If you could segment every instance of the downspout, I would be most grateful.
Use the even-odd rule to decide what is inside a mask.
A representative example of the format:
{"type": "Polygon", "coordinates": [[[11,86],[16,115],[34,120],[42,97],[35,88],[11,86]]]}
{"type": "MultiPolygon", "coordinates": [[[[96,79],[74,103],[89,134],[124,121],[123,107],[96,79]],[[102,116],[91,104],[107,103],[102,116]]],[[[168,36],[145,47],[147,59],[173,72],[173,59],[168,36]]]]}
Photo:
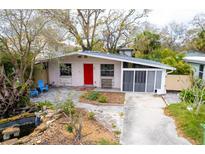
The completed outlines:
{"type": "Polygon", "coordinates": [[[173,72],[175,70],[172,70],[168,72],[166,73],[169,74],[173,72]]]}

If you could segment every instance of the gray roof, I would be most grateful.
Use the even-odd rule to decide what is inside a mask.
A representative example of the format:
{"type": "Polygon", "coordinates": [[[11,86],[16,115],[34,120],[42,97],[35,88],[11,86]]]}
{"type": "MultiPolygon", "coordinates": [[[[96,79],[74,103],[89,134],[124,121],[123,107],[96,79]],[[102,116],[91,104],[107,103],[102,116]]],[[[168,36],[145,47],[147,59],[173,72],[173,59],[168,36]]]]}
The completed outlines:
{"type": "Polygon", "coordinates": [[[106,53],[104,52],[88,51],[82,51],[77,54],[85,55],[89,56],[102,58],[115,60],[120,61],[128,62],[133,63],[149,66],[160,68],[171,70],[176,70],[175,68],[168,65],[162,64],[162,63],[150,60],[143,59],[131,57],[123,55],[116,54],[112,54],[107,52],[106,53]]]}
{"type": "Polygon", "coordinates": [[[199,56],[201,57],[197,56],[193,56],[191,57],[186,57],[185,56],[184,61],[191,63],[204,64],[205,64],[205,57],[199,56]]]}
{"type": "Polygon", "coordinates": [[[195,56],[200,57],[205,57],[205,53],[198,51],[191,50],[189,51],[184,51],[184,52],[187,58],[188,57],[197,57],[195,56]]]}
{"type": "Polygon", "coordinates": [[[162,63],[150,60],[143,59],[131,57],[124,55],[116,54],[112,54],[107,52],[93,51],[77,51],[79,52],[74,52],[66,53],[62,54],[62,53],[54,55],[54,56],[48,58],[40,59],[39,57],[39,61],[43,61],[51,59],[58,58],[62,57],[69,56],[77,54],[80,55],[84,55],[92,57],[107,59],[119,61],[128,62],[142,65],[155,67],[157,68],[161,68],[169,70],[176,70],[175,68],[168,65],[162,64],[162,63]]]}

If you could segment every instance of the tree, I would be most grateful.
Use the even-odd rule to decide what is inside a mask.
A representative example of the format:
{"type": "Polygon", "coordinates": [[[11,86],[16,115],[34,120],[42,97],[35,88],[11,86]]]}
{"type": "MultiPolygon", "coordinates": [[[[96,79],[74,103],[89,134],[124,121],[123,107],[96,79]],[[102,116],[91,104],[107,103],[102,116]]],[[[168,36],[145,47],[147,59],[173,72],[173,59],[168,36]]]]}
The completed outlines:
{"type": "Polygon", "coordinates": [[[188,37],[186,37],[190,39],[187,39],[186,44],[186,48],[189,49],[196,50],[200,51],[205,52],[205,14],[200,14],[195,16],[192,22],[192,27],[193,28],[189,29],[188,33],[188,37]]]}
{"type": "Polygon", "coordinates": [[[204,31],[198,32],[197,36],[192,40],[192,44],[193,46],[196,50],[205,52],[205,29],[204,31]]]}
{"type": "Polygon", "coordinates": [[[73,144],[77,144],[81,142],[83,136],[82,135],[82,126],[83,128],[82,122],[83,118],[82,120],[82,115],[81,111],[76,111],[75,105],[74,105],[72,100],[68,99],[67,101],[62,104],[61,108],[65,116],[69,121],[69,123],[67,125],[67,129],[71,134],[72,132],[74,137],[73,140],[73,144]]]}
{"type": "Polygon", "coordinates": [[[171,50],[172,49],[157,49],[148,54],[137,54],[134,56],[146,59],[148,59],[156,61],[172,66],[176,68],[176,70],[171,73],[174,74],[189,75],[191,72],[191,66],[185,62],[184,63],[183,59],[185,55],[179,52],[171,50]]]}
{"type": "Polygon", "coordinates": [[[97,31],[99,27],[101,24],[100,16],[104,11],[105,10],[97,9],[79,9],[77,10],[50,10],[42,11],[43,15],[45,15],[49,18],[53,20],[54,24],[55,23],[69,32],[70,36],[74,38],[76,43],[80,46],[81,46],[83,50],[92,50],[94,47],[100,40],[97,36],[97,31]]]}
{"type": "Polygon", "coordinates": [[[165,48],[169,48],[173,50],[178,50],[182,49],[183,45],[184,47],[184,42],[186,41],[187,37],[187,26],[183,24],[178,24],[174,22],[172,23],[171,23],[163,28],[162,29],[160,33],[162,46],[165,48]]]}
{"type": "Polygon", "coordinates": [[[205,14],[199,14],[195,16],[192,22],[193,22],[193,24],[195,27],[196,28],[200,31],[205,31],[205,14]]]}
{"type": "Polygon", "coordinates": [[[135,39],[134,40],[134,44],[133,46],[135,50],[139,52],[144,54],[148,54],[152,52],[154,50],[160,48],[161,44],[160,43],[160,37],[159,35],[149,31],[145,31],[137,35],[135,39]]]}
{"type": "Polygon", "coordinates": [[[8,114],[14,112],[20,97],[24,94],[32,78],[35,61],[37,56],[45,47],[46,43],[40,33],[44,30],[45,25],[48,21],[43,19],[36,11],[32,10],[0,10],[0,41],[2,45],[0,52],[1,57],[3,55],[9,58],[12,65],[12,72],[8,78],[8,73],[5,73],[4,64],[2,59],[0,59],[1,68],[1,72],[0,79],[1,77],[0,100],[0,115],[8,114]],[[28,70],[28,75],[25,74],[28,70]]]}
{"type": "Polygon", "coordinates": [[[124,47],[130,43],[131,43],[132,39],[133,32],[135,31],[136,26],[138,23],[137,21],[142,18],[147,16],[147,15],[149,12],[149,10],[144,10],[140,13],[135,10],[123,11],[125,10],[119,11],[121,10],[109,10],[108,14],[103,17],[104,26],[102,36],[104,38],[102,38],[105,43],[105,47],[107,51],[111,52],[115,52],[119,46],[122,47],[124,47]]]}

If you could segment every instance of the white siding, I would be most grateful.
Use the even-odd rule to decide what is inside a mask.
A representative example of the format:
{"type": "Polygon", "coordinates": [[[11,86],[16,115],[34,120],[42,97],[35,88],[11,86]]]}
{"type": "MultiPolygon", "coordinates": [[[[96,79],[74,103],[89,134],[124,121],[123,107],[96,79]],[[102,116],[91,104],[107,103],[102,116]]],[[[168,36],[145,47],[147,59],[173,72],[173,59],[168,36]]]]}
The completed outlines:
{"type": "Polygon", "coordinates": [[[70,56],[50,61],[49,64],[49,83],[54,83],[54,85],[59,86],[63,85],[68,86],[83,86],[84,84],[84,74],[83,65],[87,63],[89,64],[93,64],[93,81],[94,86],[99,87],[101,87],[101,78],[102,78],[100,74],[100,64],[114,64],[114,77],[108,77],[113,79],[113,88],[115,88],[120,89],[121,81],[121,62],[103,59],[97,58],[88,57],[86,58],[83,56],[82,55],[80,59],[77,55],[72,55],[74,56],[70,56]],[[71,63],[72,65],[72,77],[60,77],[60,73],[59,66],[60,63],[71,63]]]}
{"type": "MultiPolygon", "coordinates": [[[[199,70],[200,64],[192,63],[190,64],[192,65],[194,72],[194,77],[197,78],[199,77],[199,70]]],[[[205,66],[204,64],[204,68],[203,73],[204,71],[203,76],[204,81],[205,79],[205,66]]]]}

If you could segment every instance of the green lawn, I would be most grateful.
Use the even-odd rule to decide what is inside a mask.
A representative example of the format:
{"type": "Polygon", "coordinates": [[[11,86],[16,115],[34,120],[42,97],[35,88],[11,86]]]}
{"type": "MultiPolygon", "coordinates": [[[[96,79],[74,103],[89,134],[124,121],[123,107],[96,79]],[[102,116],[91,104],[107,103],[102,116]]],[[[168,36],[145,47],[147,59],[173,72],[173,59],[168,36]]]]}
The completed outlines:
{"type": "Polygon", "coordinates": [[[173,116],[176,121],[178,129],[182,131],[185,136],[195,141],[197,145],[198,144],[202,144],[203,138],[203,130],[201,126],[200,125],[201,123],[205,123],[205,105],[202,106],[200,111],[198,115],[195,114],[195,112],[191,112],[186,109],[187,105],[186,103],[181,103],[177,104],[173,104],[169,105],[166,109],[166,113],[167,113],[172,116],[173,116]]]}

